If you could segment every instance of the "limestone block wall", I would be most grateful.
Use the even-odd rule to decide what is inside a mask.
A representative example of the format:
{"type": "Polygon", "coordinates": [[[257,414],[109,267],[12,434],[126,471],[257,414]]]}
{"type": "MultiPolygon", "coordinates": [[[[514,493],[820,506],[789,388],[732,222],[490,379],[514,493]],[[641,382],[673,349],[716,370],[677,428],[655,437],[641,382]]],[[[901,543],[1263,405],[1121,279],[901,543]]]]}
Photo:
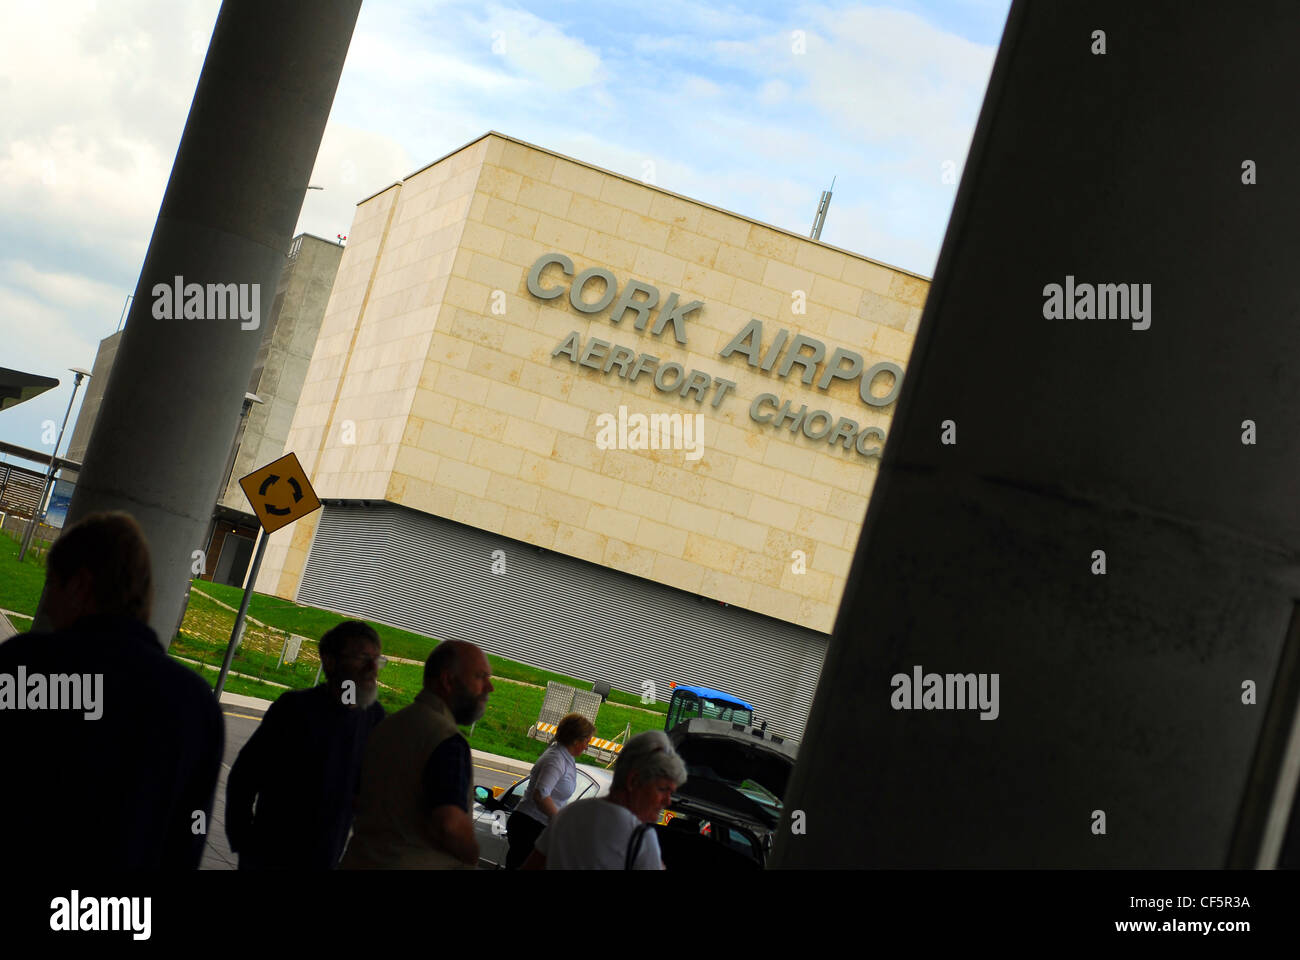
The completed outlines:
{"type": "MultiPolygon", "coordinates": [[[[751,365],[742,351],[719,355],[754,318],[764,326],[744,347],[765,358],[784,330],[824,342],[827,361],[837,347],[861,355],[866,368],[883,360],[905,367],[928,286],[925,279],[492,133],[360,205],[289,439],[323,497],[385,499],[825,632],[831,629],[880,458],[751,419],[751,402],[762,395],[887,432],[893,407],[864,404],[856,380],[834,379],[818,390],[824,360],[803,384],[798,364],[786,376],[751,365]],[[615,324],[608,309],[583,313],[568,297],[572,280],[555,264],[542,271],[538,284],[565,292],[548,300],[528,291],[528,270],[546,252],[568,256],[575,274],[594,266],[611,272],[619,290],[634,279],[699,307],[655,334],[656,309],[642,330],[632,312],[615,324]],[[704,451],[604,448],[596,442],[602,415],[617,416],[621,405],[627,413],[702,414],[704,451]],[[578,351],[555,352],[575,330],[584,351],[592,338],[617,346],[709,375],[710,387],[686,395],[656,388],[653,364],[633,380],[628,366],[605,366],[598,345],[582,364],[578,351]],[[358,425],[355,445],[344,444],[338,428],[344,418],[358,425]]],[[[262,583],[292,597],[311,539],[305,521],[290,549],[267,555],[262,583]]],[[[597,277],[582,289],[585,303],[601,301],[606,283],[597,277]]],[[[874,395],[888,394],[894,379],[887,373],[874,380],[874,395]]]]}

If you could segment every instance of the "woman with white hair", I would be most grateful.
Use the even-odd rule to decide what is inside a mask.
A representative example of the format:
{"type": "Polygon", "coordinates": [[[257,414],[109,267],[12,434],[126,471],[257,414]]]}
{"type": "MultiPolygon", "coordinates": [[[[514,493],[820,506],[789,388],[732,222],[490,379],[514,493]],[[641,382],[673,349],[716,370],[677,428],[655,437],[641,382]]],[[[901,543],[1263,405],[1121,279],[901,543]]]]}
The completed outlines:
{"type": "Polygon", "coordinates": [[[535,845],[521,869],[663,869],[657,837],[653,827],[676,787],[685,781],[688,771],[663,731],[649,731],[630,738],[615,764],[612,788],[609,796],[580,800],[561,809],[537,838],[535,845]]]}

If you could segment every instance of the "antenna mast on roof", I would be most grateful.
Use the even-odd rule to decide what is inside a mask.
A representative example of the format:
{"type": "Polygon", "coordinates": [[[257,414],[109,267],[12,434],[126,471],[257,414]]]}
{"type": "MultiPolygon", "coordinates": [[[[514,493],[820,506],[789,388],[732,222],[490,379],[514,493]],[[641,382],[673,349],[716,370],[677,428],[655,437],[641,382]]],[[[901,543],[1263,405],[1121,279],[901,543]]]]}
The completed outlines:
{"type": "Polygon", "coordinates": [[[810,232],[810,239],[819,240],[824,224],[832,195],[835,179],[833,176],[831,189],[822,192],[811,233],[810,232]]]}

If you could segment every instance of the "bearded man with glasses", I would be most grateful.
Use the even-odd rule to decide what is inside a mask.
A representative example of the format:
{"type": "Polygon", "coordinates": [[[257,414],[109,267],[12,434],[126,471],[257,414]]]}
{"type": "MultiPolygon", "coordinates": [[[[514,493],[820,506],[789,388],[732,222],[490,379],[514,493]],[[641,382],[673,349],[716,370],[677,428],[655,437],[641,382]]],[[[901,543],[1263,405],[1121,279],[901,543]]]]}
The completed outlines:
{"type": "Polygon", "coordinates": [[[319,647],[325,683],[310,690],[288,691],[274,702],[230,770],[227,783],[226,830],[231,850],[239,854],[239,869],[335,869],[348,841],[365,748],[371,731],[386,717],[377,700],[377,673],[385,663],[378,633],[362,621],[343,621],[322,636],[319,647]]]}

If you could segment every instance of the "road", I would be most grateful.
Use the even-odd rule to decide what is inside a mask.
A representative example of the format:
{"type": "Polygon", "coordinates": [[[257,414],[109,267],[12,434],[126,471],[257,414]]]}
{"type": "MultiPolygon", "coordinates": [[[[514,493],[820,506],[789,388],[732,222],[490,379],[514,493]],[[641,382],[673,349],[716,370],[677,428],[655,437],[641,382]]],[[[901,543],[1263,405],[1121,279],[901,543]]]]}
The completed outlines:
{"type": "MultiPolygon", "coordinates": [[[[227,774],[237,755],[261,721],[263,713],[252,708],[223,703],[222,710],[225,720],[226,741],[223,759],[209,827],[208,840],[199,868],[205,870],[232,870],[237,868],[238,857],[229,850],[225,834],[225,803],[227,774]]],[[[474,781],[476,785],[509,787],[521,776],[500,766],[475,758],[474,763],[474,781]]]]}

